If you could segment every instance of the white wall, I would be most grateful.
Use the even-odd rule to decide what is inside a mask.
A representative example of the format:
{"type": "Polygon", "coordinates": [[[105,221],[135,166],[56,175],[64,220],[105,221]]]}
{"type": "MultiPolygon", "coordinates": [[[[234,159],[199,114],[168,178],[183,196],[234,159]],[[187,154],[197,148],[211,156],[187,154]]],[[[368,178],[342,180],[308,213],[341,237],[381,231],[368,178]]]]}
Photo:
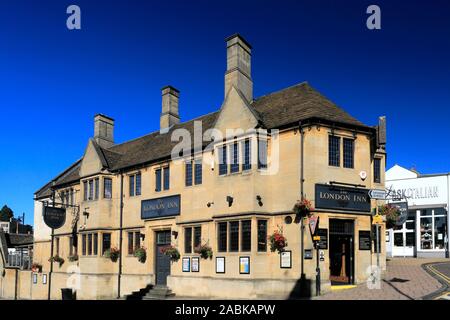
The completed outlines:
{"type": "Polygon", "coordinates": [[[52,240],[51,239],[51,229],[44,223],[42,214],[43,212],[43,203],[35,200],[34,203],[34,241],[52,240]]]}

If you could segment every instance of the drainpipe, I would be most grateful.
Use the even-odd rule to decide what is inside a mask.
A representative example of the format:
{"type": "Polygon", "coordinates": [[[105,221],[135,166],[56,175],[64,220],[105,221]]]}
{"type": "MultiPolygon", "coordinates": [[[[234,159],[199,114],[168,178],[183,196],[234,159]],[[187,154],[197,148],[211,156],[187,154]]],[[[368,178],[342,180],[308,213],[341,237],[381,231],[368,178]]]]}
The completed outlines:
{"type": "MultiPolygon", "coordinates": [[[[301,200],[305,199],[304,198],[304,133],[301,121],[299,121],[299,124],[300,140],[301,138],[300,145],[301,152],[300,157],[300,192],[301,200]]],[[[304,265],[304,229],[305,229],[303,216],[302,218],[301,216],[301,279],[302,283],[307,283],[303,280],[305,280],[304,265]]]]}
{"type": "Polygon", "coordinates": [[[121,296],[121,284],[122,264],[122,248],[123,232],[122,227],[123,229],[123,174],[121,171],[120,176],[120,207],[119,238],[119,261],[118,282],[118,291],[117,298],[119,299],[121,296]]]}

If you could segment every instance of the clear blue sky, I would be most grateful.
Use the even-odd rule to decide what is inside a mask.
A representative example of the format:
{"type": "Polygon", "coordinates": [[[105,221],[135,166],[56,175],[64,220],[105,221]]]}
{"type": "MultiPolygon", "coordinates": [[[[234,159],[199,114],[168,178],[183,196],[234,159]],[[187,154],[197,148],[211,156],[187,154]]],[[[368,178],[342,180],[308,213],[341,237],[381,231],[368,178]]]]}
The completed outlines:
{"type": "Polygon", "coordinates": [[[122,142],[158,129],[161,104],[160,88],[169,83],[181,90],[180,106],[181,120],[187,120],[218,109],[223,99],[223,82],[225,67],[225,37],[239,31],[253,46],[253,74],[255,97],[307,80],[314,87],[366,124],[376,125],[378,115],[386,115],[388,123],[388,167],[396,163],[406,167],[415,166],[422,173],[450,172],[449,123],[450,107],[450,1],[252,1],[212,1],[208,0],[160,1],[115,0],[101,1],[0,0],[0,99],[1,117],[0,150],[0,205],[7,204],[17,213],[27,212],[26,222],[32,223],[33,192],[83,155],[88,140],[93,134],[93,116],[97,113],[104,113],[116,119],[115,140],[122,142]],[[367,6],[374,3],[380,5],[382,12],[382,30],[370,31],[365,27],[367,6]],[[66,27],[66,7],[71,4],[80,5],[82,12],[82,31],[69,31],[66,27]]]}

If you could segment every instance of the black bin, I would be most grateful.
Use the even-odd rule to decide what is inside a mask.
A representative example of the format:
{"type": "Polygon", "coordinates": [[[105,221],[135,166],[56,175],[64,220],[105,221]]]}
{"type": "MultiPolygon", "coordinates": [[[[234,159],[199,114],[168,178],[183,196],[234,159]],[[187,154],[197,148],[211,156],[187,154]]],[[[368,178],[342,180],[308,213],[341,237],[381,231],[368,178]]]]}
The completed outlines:
{"type": "Polygon", "coordinates": [[[75,292],[73,292],[71,288],[63,288],[61,289],[62,295],[62,300],[76,300],[76,296],[75,292]]]}

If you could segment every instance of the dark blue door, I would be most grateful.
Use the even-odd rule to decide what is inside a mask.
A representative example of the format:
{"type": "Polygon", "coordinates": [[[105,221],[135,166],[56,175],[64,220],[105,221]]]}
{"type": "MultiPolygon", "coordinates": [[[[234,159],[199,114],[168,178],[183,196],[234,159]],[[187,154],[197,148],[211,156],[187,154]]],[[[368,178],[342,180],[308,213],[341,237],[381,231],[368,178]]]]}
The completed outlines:
{"type": "Polygon", "coordinates": [[[167,285],[167,277],[170,273],[170,258],[161,252],[163,248],[171,244],[171,231],[162,231],[156,233],[156,285],[167,285]]]}

